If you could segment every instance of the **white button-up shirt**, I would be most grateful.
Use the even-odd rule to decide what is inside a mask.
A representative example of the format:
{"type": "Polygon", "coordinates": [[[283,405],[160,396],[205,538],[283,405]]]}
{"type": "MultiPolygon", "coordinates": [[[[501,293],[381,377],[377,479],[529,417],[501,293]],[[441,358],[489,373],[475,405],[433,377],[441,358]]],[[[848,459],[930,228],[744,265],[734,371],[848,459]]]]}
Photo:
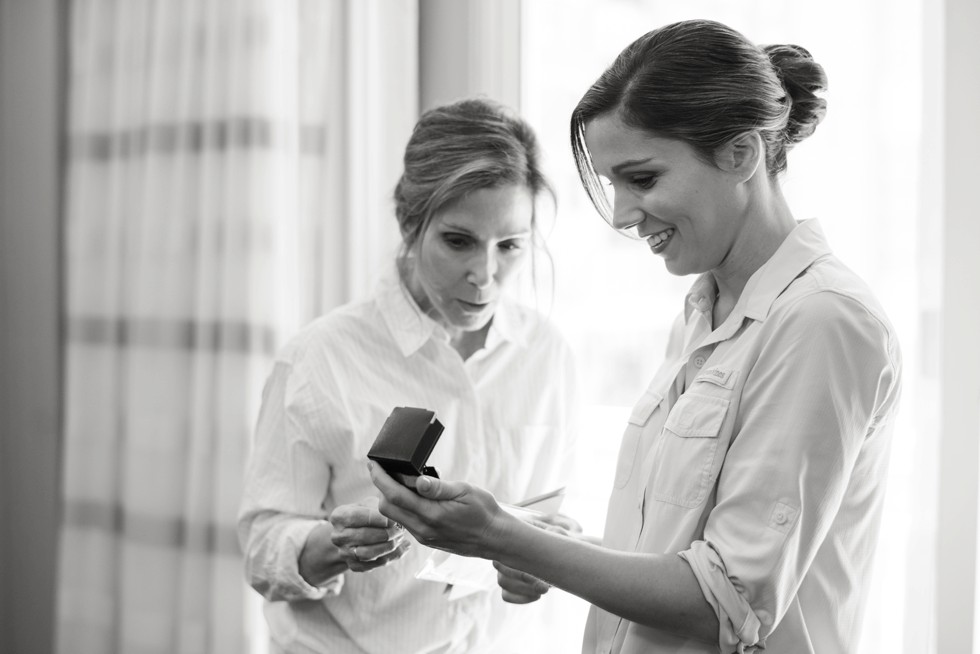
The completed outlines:
{"type": "Polygon", "coordinates": [[[844,654],[856,652],[881,510],[892,420],[900,390],[901,358],[894,331],[867,287],[831,253],[816,220],[799,223],[769,261],[751,277],[728,319],[712,332],[711,317],[716,288],[710,274],[699,277],[671,334],[666,360],[633,410],[622,441],[604,538],[605,545],[622,551],[676,553],[689,563],[720,624],[717,645],[705,644],[631,622],[592,607],[582,651],[623,654],[749,652],[844,654]]]}
{"type": "Polygon", "coordinates": [[[385,280],[372,300],[339,308],[308,326],[280,352],[266,384],[240,512],[239,529],[250,584],[267,598],[265,612],[274,644],[289,652],[373,653],[476,652],[504,633],[506,614],[524,608],[503,604],[498,589],[451,600],[444,584],[414,579],[431,550],[415,542],[403,558],[367,573],[345,573],[317,589],[298,574],[297,560],[308,534],[339,505],[379,496],[368,475],[366,454],[393,407],[408,406],[431,409],[446,428],[429,459],[444,478],[467,481],[490,490],[502,502],[515,502],[560,486],[572,447],[575,380],[569,348],[551,325],[533,310],[504,302],[498,307],[484,348],[465,360],[451,347],[447,331],[421,312],[396,278],[385,280]]]}

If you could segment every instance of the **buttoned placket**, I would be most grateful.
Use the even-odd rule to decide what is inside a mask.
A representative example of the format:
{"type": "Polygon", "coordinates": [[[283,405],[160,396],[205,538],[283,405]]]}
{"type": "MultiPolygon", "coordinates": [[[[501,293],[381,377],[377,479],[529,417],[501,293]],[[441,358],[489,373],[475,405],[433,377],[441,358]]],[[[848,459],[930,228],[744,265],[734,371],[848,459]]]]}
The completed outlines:
{"type": "MultiPolygon", "coordinates": [[[[658,416],[657,412],[667,413],[688,385],[687,370],[692,369],[696,372],[703,367],[717,343],[729,337],[735,331],[727,328],[720,333],[712,330],[711,322],[712,302],[703,295],[689,298],[693,313],[689,318],[685,329],[682,354],[670,363],[665,362],[647,388],[644,398],[658,398],[657,405],[651,412],[643,429],[654,429],[658,431],[649,442],[639,473],[641,481],[636,485],[637,492],[634,505],[639,526],[631,546],[634,552],[639,551],[646,519],[648,481],[652,472],[658,444],[663,437],[663,424],[667,415],[658,416]],[[694,366],[692,359],[697,355],[704,358],[700,366],[694,366]]],[[[617,625],[609,631],[603,644],[606,652],[610,652],[618,631],[623,628],[627,621],[611,615],[617,625]]]]}
{"type": "Polygon", "coordinates": [[[467,435],[471,446],[458,449],[460,454],[465,457],[465,468],[467,472],[463,479],[470,482],[485,485],[488,481],[486,463],[488,454],[487,449],[487,440],[484,428],[481,406],[477,392],[476,385],[464,367],[460,387],[465,391],[467,405],[470,409],[469,413],[472,419],[472,425],[473,433],[467,435]]]}
{"type": "Polygon", "coordinates": [[[657,410],[663,412],[662,419],[657,421],[659,433],[655,434],[646,453],[640,470],[642,482],[638,486],[639,494],[636,505],[640,527],[636,532],[636,538],[633,546],[634,552],[639,549],[646,520],[646,509],[648,501],[649,481],[656,459],[656,454],[660,441],[664,438],[663,427],[669,407],[672,407],[704,366],[717,343],[721,339],[719,334],[712,330],[712,315],[713,303],[706,296],[701,296],[689,299],[693,312],[685,329],[684,342],[684,352],[667,368],[657,375],[650,387],[650,391],[657,392],[663,398],[657,410]]]}
{"type": "MultiPolygon", "coordinates": [[[[455,449],[456,468],[464,472],[460,478],[479,485],[486,482],[487,439],[484,433],[483,417],[475,378],[478,374],[480,358],[486,356],[486,349],[482,348],[465,360],[452,345],[448,332],[440,324],[433,333],[433,337],[446,351],[446,358],[452,362],[452,374],[460,391],[460,410],[457,431],[467,430],[466,437],[468,446],[462,447],[458,443],[455,449]],[[474,452],[474,447],[480,448],[474,452]]],[[[464,434],[460,433],[457,438],[464,434]]]]}
{"type": "MultiPolygon", "coordinates": [[[[456,388],[461,389],[456,425],[456,433],[448,433],[443,437],[458,438],[465,433],[468,441],[474,439],[466,446],[459,442],[455,444],[452,464],[461,479],[480,485],[486,480],[486,439],[483,434],[483,424],[481,408],[474,378],[476,370],[475,362],[471,363],[473,356],[468,360],[464,360],[452,345],[449,334],[440,324],[434,328],[431,338],[444,351],[442,355],[449,364],[447,368],[455,382],[456,388]],[[474,452],[472,442],[480,444],[481,451],[474,452]]],[[[476,623],[471,611],[466,610],[467,599],[461,599],[448,602],[448,609],[453,622],[459,625],[464,621],[468,623],[476,623]]],[[[445,590],[447,596],[452,590],[452,584],[447,584],[445,590]]],[[[457,630],[457,633],[464,633],[468,630],[457,630]]]]}

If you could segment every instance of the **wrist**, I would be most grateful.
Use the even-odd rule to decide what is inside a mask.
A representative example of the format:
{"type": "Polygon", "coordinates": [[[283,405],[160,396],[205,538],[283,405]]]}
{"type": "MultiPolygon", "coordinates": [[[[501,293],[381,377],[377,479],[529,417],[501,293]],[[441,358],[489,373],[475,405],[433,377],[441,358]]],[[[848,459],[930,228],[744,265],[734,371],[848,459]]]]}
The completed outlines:
{"type": "Polygon", "coordinates": [[[329,522],[325,521],[316,526],[308,535],[304,545],[299,554],[298,561],[298,570],[300,574],[310,585],[318,587],[327,581],[348,569],[346,564],[341,558],[338,550],[331,540],[332,526],[329,522]]]}
{"type": "Polygon", "coordinates": [[[518,541],[522,528],[531,526],[519,518],[498,507],[497,511],[486,530],[484,541],[485,558],[509,565],[513,562],[516,551],[515,545],[518,541]]]}

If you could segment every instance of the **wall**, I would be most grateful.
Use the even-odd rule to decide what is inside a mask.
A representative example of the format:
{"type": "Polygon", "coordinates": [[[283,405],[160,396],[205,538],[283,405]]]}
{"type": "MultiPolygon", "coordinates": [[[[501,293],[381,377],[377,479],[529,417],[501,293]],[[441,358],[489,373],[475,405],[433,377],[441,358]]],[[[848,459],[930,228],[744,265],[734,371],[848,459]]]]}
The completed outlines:
{"type": "Polygon", "coordinates": [[[521,43],[520,26],[521,0],[419,0],[420,87],[419,92],[420,112],[470,95],[485,95],[516,109],[520,109],[520,73],[521,43]]]}
{"type": "Polygon", "coordinates": [[[941,363],[940,452],[937,561],[936,614],[937,652],[977,652],[977,593],[978,463],[980,456],[980,346],[980,230],[980,217],[977,210],[977,181],[980,177],[980,82],[980,41],[976,38],[980,22],[980,5],[974,0],[946,0],[941,21],[942,90],[943,108],[937,128],[943,147],[942,180],[943,245],[942,348],[941,363]]]}
{"type": "Polygon", "coordinates": [[[0,651],[10,654],[45,654],[52,651],[58,493],[58,451],[60,424],[59,253],[59,188],[60,52],[61,8],[57,0],[0,0],[0,526],[0,651]]]}

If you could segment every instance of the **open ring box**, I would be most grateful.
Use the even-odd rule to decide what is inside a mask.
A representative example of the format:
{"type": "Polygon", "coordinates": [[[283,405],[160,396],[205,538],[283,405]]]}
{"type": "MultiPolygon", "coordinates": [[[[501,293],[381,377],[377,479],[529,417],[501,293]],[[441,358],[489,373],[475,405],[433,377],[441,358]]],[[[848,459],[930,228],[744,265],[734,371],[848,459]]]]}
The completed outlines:
{"type": "Polygon", "coordinates": [[[385,421],[368,453],[368,458],[378,463],[389,475],[410,488],[414,488],[417,477],[423,475],[439,478],[437,470],[425,464],[444,429],[432,410],[410,407],[396,407],[385,421]]]}

